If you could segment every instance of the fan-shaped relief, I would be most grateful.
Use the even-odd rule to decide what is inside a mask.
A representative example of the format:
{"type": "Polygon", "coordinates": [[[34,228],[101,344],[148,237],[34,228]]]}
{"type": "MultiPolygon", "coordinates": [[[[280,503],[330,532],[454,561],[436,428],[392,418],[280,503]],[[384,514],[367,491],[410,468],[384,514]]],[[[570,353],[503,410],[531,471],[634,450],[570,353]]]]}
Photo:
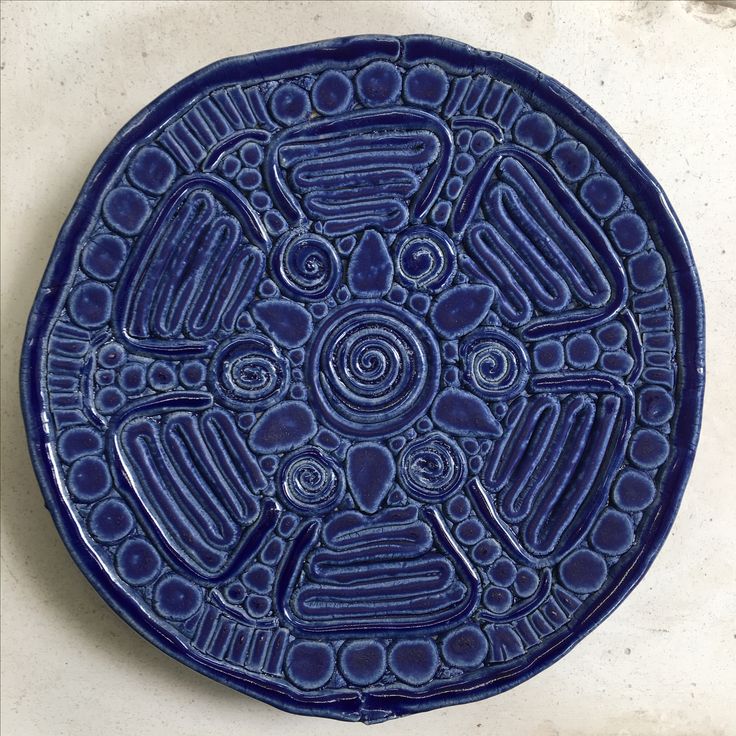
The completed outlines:
{"type": "Polygon", "coordinates": [[[606,234],[545,160],[533,153],[514,145],[502,145],[492,150],[467,182],[451,218],[451,230],[459,235],[467,232],[465,240],[467,253],[461,262],[468,273],[495,286],[498,291],[498,314],[509,327],[520,327],[523,339],[535,340],[591,328],[603,323],[622,309],[628,296],[627,280],[622,261],[615,252],[606,234]]]}
{"type": "Polygon", "coordinates": [[[114,460],[119,487],[134,507],[145,526],[168,555],[172,564],[203,581],[211,583],[226,581],[241,570],[246,561],[257,551],[265,536],[275,525],[278,515],[278,505],[263,494],[267,481],[229,412],[211,406],[208,394],[182,392],[132,404],[118,416],[109,430],[108,449],[114,460]]]}
{"type": "Polygon", "coordinates": [[[608,500],[611,484],[622,463],[634,421],[634,394],[625,384],[602,374],[572,373],[534,377],[532,383],[533,396],[515,399],[506,417],[503,438],[497,441],[487,459],[481,476],[469,484],[470,493],[483,520],[498,536],[508,552],[518,560],[539,567],[554,565],[581,541],[608,500]]]}
{"type": "Polygon", "coordinates": [[[206,175],[197,174],[182,180],[159,207],[128,261],[117,288],[113,313],[113,326],[119,338],[137,352],[180,358],[207,355],[215,349],[217,336],[233,332],[238,319],[251,300],[264,268],[265,258],[261,249],[269,240],[258,215],[238,191],[225,181],[206,175]]]}
{"type": "Polygon", "coordinates": [[[452,137],[448,127],[439,117],[427,112],[402,108],[382,110],[360,110],[334,119],[320,120],[293,127],[274,136],[268,148],[265,176],[276,206],[292,226],[307,218],[323,224],[323,231],[330,236],[338,236],[374,227],[395,233],[411,221],[419,221],[426,215],[439,194],[450,169],[452,158],[452,137]]]}
{"type": "Polygon", "coordinates": [[[403,631],[415,633],[446,629],[470,613],[479,601],[480,583],[477,572],[450,534],[438,513],[429,507],[420,512],[416,505],[389,508],[372,516],[350,510],[336,514],[323,526],[317,521],[306,523],[295,538],[289,555],[280,571],[276,589],[277,604],[288,625],[301,634],[335,636],[389,635],[403,631]]]}

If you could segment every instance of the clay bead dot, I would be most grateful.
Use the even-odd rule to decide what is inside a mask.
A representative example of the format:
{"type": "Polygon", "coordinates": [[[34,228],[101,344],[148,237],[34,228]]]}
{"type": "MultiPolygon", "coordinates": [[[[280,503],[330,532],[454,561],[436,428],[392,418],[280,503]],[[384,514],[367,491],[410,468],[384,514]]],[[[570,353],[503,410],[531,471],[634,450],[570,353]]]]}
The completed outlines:
{"type": "Polygon", "coordinates": [[[154,390],[163,391],[171,389],[177,385],[177,376],[173,366],[165,361],[155,361],[148,367],[147,376],[148,383],[154,390]]]}
{"type": "Polygon", "coordinates": [[[111,487],[111,477],[106,464],[101,458],[94,456],[87,456],[74,461],[70,467],[67,477],[67,485],[70,493],[77,501],[88,502],[100,499],[108,493],[111,487]]]}
{"type": "Polygon", "coordinates": [[[404,96],[409,103],[428,108],[439,106],[446,97],[449,87],[447,76],[442,69],[434,65],[415,66],[407,73],[404,83],[404,96]]]}
{"type": "Polygon", "coordinates": [[[476,543],[484,536],[484,527],[475,519],[467,519],[459,524],[456,530],[456,534],[459,541],[464,544],[469,545],[476,543]]]}
{"type": "Polygon", "coordinates": [[[100,327],[109,321],[112,307],[112,293],[108,286],[94,281],[86,281],[79,284],[72,290],[68,299],[69,315],[80,327],[93,329],[100,327]]]}
{"type": "Polygon", "coordinates": [[[644,388],[639,392],[638,401],[638,413],[641,420],[648,425],[657,426],[661,425],[669,421],[672,417],[674,413],[674,401],[670,392],[661,387],[655,386],[649,386],[644,388]]]}
{"type": "Polygon", "coordinates": [[[246,605],[246,609],[249,615],[254,618],[261,618],[269,612],[271,606],[270,599],[261,595],[252,595],[247,598],[246,605]]]}
{"type": "Polygon", "coordinates": [[[145,146],[138,151],[128,169],[128,176],[133,184],[151,194],[159,195],[166,191],[172,184],[176,173],[176,166],[172,158],[163,150],[154,146],[145,146]]]}
{"type": "Polygon", "coordinates": [[[137,537],[129,539],[118,548],[116,555],[116,567],[121,578],[132,586],[143,586],[153,581],[158,575],[161,569],[161,559],[155,548],[144,538],[137,537]]]}
{"type": "Polygon", "coordinates": [[[614,350],[623,346],[627,338],[627,330],[620,322],[612,322],[600,328],[596,332],[596,338],[601,348],[605,350],[614,350]]]}
{"type": "Polygon", "coordinates": [[[564,357],[563,346],[559,341],[553,340],[547,340],[539,343],[534,347],[533,358],[534,364],[537,370],[544,372],[558,371],[564,364],[564,357]]]}
{"type": "Polygon", "coordinates": [[[517,594],[522,597],[527,597],[536,591],[539,585],[539,577],[535,571],[530,568],[520,568],[517,575],[514,585],[514,589],[517,594]]]}
{"type": "Polygon", "coordinates": [[[630,255],[639,251],[643,248],[648,239],[648,231],[645,223],[642,218],[632,212],[625,212],[612,219],[609,225],[611,236],[615,245],[620,252],[626,255],[630,255]]]}
{"type": "Polygon", "coordinates": [[[503,558],[494,563],[490,570],[489,576],[492,581],[498,585],[506,587],[510,585],[514,582],[516,575],[516,566],[507,558],[503,558]]]}
{"type": "Polygon", "coordinates": [[[102,451],[103,444],[102,437],[96,432],[88,428],[80,427],[68,429],[61,433],[58,440],[58,451],[60,459],[67,463],[71,463],[75,460],[84,456],[94,455],[102,451]]]}
{"type": "Polygon", "coordinates": [[[261,190],[257,191],[253,192],[250,198],[253,207],[260,212],[264,211],[272,206],[270,198],[266,192],[261,190]]]}
{"type": "Polygon", "coordinates": [[[115,377],[115,373],[113,370],[99,369],[95,372],[95,379],[96,383],[100,386],[104,386],[111,385],[114,381],[115,377]]]}
{"type": "Polygon", "coordinates": [[[264,223],[267,229],[272,236],[276,236],[284,232],[287,228],[287,224],[281,214],[274,210],[269,210],[264,216],[264,223]]]}
{"type": "Polygon", "coordinates": [[[470,150],[475,154],[481,156],[492,148],[494,144],[493,136],[487,132],[482,130],[474,133],[470,143],[470,150]]]}
{"type": "Polygon", "coordinates": [[[505,613],[511,606],[513,601],[513,597],[511,593],[508,589],[503,587],[492,586],[487,588],[483,595],[483,605],[490,611],[497,614],[505,613]]]}
{"type": "Polygon", "coordinates": [[[274,565],[280,558],[283,552],[284,544],[279,538],[273,539],[266,545],[261,554],[261,558],[265,564],[274,565]]]}
{"type": "Polygon", "coordinates": [[[333,649],[328,643],[320,642],[299,641],[292,645],[287,654],[285,665],[286,676],[295,684],[305,690],[314,690],[326,684],[332,676],[335,665],[335,657],[333,649]]]}
{"type": "Polygon", "coordinates": [[[206,367],[202,362],[195,360],[183,362],[179,369],[179,379],[183,386],[187,388],[197,388],[203,384],[206,376],[206,367]]]}
{"type": "Polygon", "coordinates": [[[460,628],[446,635],[442,642],[441,650],[443,659],[451,666],[468,668],[469,667],[476,667],[482,663],[487,655],[489,646],[486,638],[480,628],[474,625],[469,625],[460,628]]]}
{"type": "Polygon", "coordinates": [[[139,363],[132,363],[123,367],[118,378],[118,384],[123,391],[127,394],[135,394],[143,390],[146,384],[146,371],[144,366],[139,363]]]}
{"type": "Polygon", "coordinates": [[[655,486],[651,478],[646,473],[627,467],[618,477],[613,487],[612,498],[617,507],[625,511],[634,512],[642,510],[649,506],[654,499],[656,492],[655,486]]]}
{"type": "Polygon", "coordinates": [[[293,533],[298,525],[299,521],[298,517],[296,515],[289,513],[284,513],[281,518],[278,528],[278,533],[288,539],[293,533]]]}
{"type": "Polygon", "coordinates": [[[364,686],[370,685],[378,681],[383,675],[386,668],[387,658],[385,648],[380,642],[372,640],[359,640],[346,643],[340,650],[338,657],[338,665],[340,672],[348,683],[353,685],[364,686]]]}
{"type": "Polygon", "coordinates": [[[457,495],[445,503],[445,512],[450,519],[454,521],[461,521],[469,515],[471,510],[470,503],[463,495],[457,495]]]}
{"type": "Polygon", "coordinates": [[[231,180],[235,178],[242,168],[241,163],[237,156],[231,154],[224,157],[221,162],[219,168],[224,177],[231,180]]]}
{"type": "Polygon", "coordinates": [[[614,375],[625,376],[634,368],[634,360],[626,351],[622,350],[617,351],[607,352],[602,355],[599,361],[600,367],[605,371],[614,375]]]}
{"type": "Polygon", "coordinates": [[[471,558],[477,563],[483,565],[488,564],[499,557],[501,553],[500,545],[495,540],[485,539],[474,546],[471,552],[471,558]]]}
{"type": "Polygon", "coordinates": [[[390,650],[388,660],[389,666],[393,673],[402,681],[412,685],[423,685],[433,678],[439,664],[439,656],[435,644],[430,640],[403,640],[395,644],[390,650]]]}
{"type": "Polygon", "coordinates": [[[552,147],[556,134],[556,126],[550,117],[543,113],[532,112],[521,115],[514,128],[514,137],[517,143],[539,153],[545,153],[552,147]]]}
{"type": "Polygon", "coordinates": [[[572,553],[562,561],[559,568],[560,580],[571,592],[584,594],[595,592],[602,586],[606,578],[607,568],[605,561],[601,556],[591,550],[581,549],[572,553]]]}
{"type": "Polygon", "coordinates": [[[119,367],[126,360],[126,352],[121,344],[113,342],[105,344],[98,352],[97,358],[100,366],[111,369],[119,367]]]}
{"type": "Polygon", "coordinates": [[[611,177],[606,174],[594,174],[584,181],[580,190],[581,198],[592,214],[600,218],[608,217],[617,211],[623,202],[623,192],[619,184],[611,177]]]}
{"type": "Polygon", "coordinates": [[[585,145],[576,141],[570,140],[566,140],[556,145],[551,153],[553,163],[564,179],[570,182],[576,182],[583,178],[588,172],[591,160],[589,152],[585,145]]]}
{"type": "Polygon", "coordinates": [[[262,177],[259,171],[254,169],[244,169],[237,175],[236,182],[241,189],[248,190],[256,189],[262,182],[262,177]]]}
{"type": "Polygon", "coordinates": [[[286,83],[276,89],[273,93],[270,100],[270,111],[277,120],[285,125],[294,125],[307,119],[311,111],[309,96],[304,89],[293,83],[286,83]]]}
{"type": "Polygon", "coordinates": [[[460,153],[455,159],[453,166],[456,172],[461,175],[466,175],[471,171],[475,164],[475,159],[470,155],[466,153],[460,153]]]}
{"type": "Polygon", "coordinates": [[[130,187],[121,186],[111,190],[104,200],[102,211],[103,216],[110,227],[123,235],[135,235],[141,231],[150,214],[150,206],[145,196],[137,190],[130,187]]]}
{"type": "Polygon", "coordinates": [[[446,195],[450,200],[454,200],[458,197],[463,186],[463,179],[458,176],[454,176],[449,178],[445,187],[445,191],[446,195]]]}
{"type": "Polygon", "coordinates": [[[594,338],[588,334],[582,334],[574,336],[567,341],[565,349],[568,364],[573,367],[580,369],[593,367],[598,359],[600,352],[599,346],[594,338]]]}
{"type": "Polygon", "coordinates": [[[466,151],[469,149],[472,138],[472,134],[470,130],[464,129],[458,132],[456,136],[456,141],[458,149],[462,151],[466,151]]]}
{"type": "Polygon", "coordinates": [[[239,583],[233,583],[228,586],[225,592],[226,599],[231,603],[240,604],[245,600],[246,592],[244,587],[239,583]]]}
{"type": "Polygon", "coordinates": [[[271,588],[273,581],[273,573],[270,568],[262,564],[256,563],[243,575],[243,581],[247,587],[254,591],[261,593],[265,593],[271,588]]]}
{"type": "Polygon", "coordinates": [[[396,102],[400,94],[402,81],[400,73],[394,65],[384,61],[377,61],[369,64],[356,74],[356,92],[361,103],[369,107],[379,106],[396,102]]]}
{"type": "Polygon", "coordinates": [[[627,266],[632,286],[642,292],[650,291],[659,286],[663,282],[666,272],[666,267],[663,259],[661,255],[655,251],[648,251],[632,256],[629,260],[627,266]]]}
{"type": "Polygon", "coordinates": [[[635,465],[643,469],[653,469],[661,465],[666,459],[669,453],[669,444],[667,439],[658,431],[651,429],[640,429],[635,432],[630,443],[629,450],[629,454],[630,458],[635,465]]]}
{"type": "Polygon", "coordinates": [[[101,281],[108,281],[116,279],[123,267],[127,254],[127,247],[124,240],[116,236],[107,234],[102,234],[97,236],[86,245],[82,253],[81,264],[83,271],[94,279],[101,281]]]}
{"type": "Polygon", "coordinates": [[[196,613],[201,607],[203,598],[201,589],[186,579],[178,575],[171,574],[160,579],[154,589],[153,600],[155,609],[162,617],[175,621],[182,621],[196,613]]]}
{"type": "Polygon", "coordinates": [[[108,544],[117,542],[127,536],[134,529],[134,517],[124,502],[116,498],[111,498],[100,502],[93,507],[87,519],[87,527],[94,538],[103,543],[108,544]]]}
{"type": "Polygon", "coordinates": [[[95,407],[102,415],[111,415],[121,407],[125,402],[125,396],[121,390],[113,386],[107,386],[99,391],[95,398],[95,407]]]}
{"type": "Polygon", "coordinates": [[[600,552],[611,555],[620,555],[630,548],[634,541],[634,528],[629,516],[619,511],[608,509],[602,515],[595,525],[591,534],[591,545],[600,552]]]}
{"type": "Polygon", "coordinates": [[[253,167],[259,166],[263,159],[263,150],[261,146],[256,143],[251,141],[252,142],[246,142],[240,149],[239,153],[241,160],[246,166],[253,167]]]}
{"type": "Polygon", "coordinates": [[[353,99],[353,88],[350,79],[343,73],[329,69],[318,77],[311,90],[312,100],[315,109],[323,115],[331,115],[344,112],[351,106],[353,99]]]}

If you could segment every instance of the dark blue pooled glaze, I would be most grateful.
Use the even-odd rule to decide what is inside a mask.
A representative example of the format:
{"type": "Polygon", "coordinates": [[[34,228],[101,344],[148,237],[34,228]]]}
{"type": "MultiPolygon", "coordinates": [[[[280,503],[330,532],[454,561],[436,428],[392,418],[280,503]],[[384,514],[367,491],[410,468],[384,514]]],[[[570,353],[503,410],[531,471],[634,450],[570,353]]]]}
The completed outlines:
{"type": "Polygon", "coordinates": [[[20,381],[30,449],[48,507],[70,552],[97,590],[124,619],[165,652],[221,682],[291,712],[370,722],[495,695],[520,683],[559,658],[609,614],[644,574],[671,526],[691,466],[698,434],[704,381],[703,305],[688,243],[659,185],[608,125],[568,90],[518,61],[435,37],[353,37],[225,60],[196,73],[161,96],[125,127],[99,159],[59,237],[29,321],[20,381]]]}

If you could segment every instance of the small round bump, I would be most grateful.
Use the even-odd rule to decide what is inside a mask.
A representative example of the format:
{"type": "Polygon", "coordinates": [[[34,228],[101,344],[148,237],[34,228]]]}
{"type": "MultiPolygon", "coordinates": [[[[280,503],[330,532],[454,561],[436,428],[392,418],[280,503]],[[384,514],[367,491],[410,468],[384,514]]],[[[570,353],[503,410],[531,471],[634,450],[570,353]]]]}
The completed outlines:
{"type": "Polygon", "coordinates": [[[397,68],[392,64],[382,61],[377,61],[369,64],[356,74],[356,92],[361,103],[369,107],[374,107],[394,103],[398,98],[401,91],[401,76],[397,68]]]}
{"type": "Polygon", "coordinates": [[[270,99],[270,111],[278,121],[287,126],[291,126],[304,121],[310,116],[311,108],[309,97],[305,90],[293,83],[286,83],[276,89],[270,99]]]}
{"type": "Polygon", "coordinates": [[[121,578],[130,585],[137,586],[147,585],[157,577],[161,569],[161,559],[154,547],[144,538],[137,537],[128,540],[121,545],[116,554],[116,568],[121,578]]]}
{"type": "Polygon", "coordinates": [[[313,105],[318,112],[324,115],[332,115],[344,112],[351,106],[353,99],[353,88],[350,79],[344,74],[338,71],[329,70],[322,73],[315,82],[311,91],[313,105]]]}

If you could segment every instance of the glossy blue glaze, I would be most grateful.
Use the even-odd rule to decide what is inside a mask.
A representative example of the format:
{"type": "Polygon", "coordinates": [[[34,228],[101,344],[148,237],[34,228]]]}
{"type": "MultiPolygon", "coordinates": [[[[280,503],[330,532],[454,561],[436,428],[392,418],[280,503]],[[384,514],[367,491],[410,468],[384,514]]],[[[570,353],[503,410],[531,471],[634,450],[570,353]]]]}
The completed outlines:
{"type": "Polygon", "coordinates": [[[518,684],[555,661],[605,618],[642,577],[672,524],[696,449],[704,381],[703,302],[687,240],[659,185],[608,125],[565,88],[518,61],[444,39],[419,36],[347,38],[220,61],[174,86],[125,127],[97,162],[56,244],[29,322],[20,378],[31,455],[50,511],[74,559],[103,597],[129,623],[164,651],[218,681],[292,712],[371,722],[494,695],[518,684]]]}

